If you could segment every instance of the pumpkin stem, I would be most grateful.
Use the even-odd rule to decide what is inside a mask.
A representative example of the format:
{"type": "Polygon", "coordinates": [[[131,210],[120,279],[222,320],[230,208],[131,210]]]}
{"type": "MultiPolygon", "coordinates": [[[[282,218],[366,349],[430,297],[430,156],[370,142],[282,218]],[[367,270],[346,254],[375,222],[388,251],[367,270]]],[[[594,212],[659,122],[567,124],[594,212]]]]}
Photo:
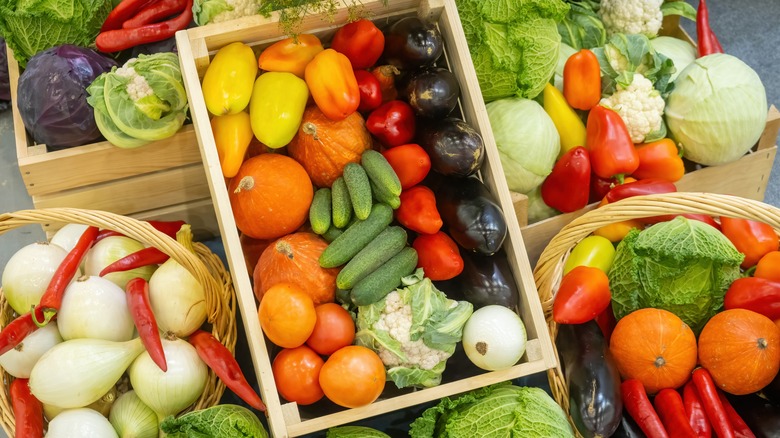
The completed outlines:
{"type": "Polygon", "coordinates": [[[656,368],[660,368],[664,366],[666,364],[665,360],[662,356],[658,356],[654,362],[654,364],[656,368]]]}
{"type": "Polygon", "coordinates": [[[287,242],[281,241],[276,244],[276,250],[283,255],[289,259],[294,259],[294,255],[291,247],[289,243],[287,242]]]}
{"type": "Polygon", "coordinates": [[[760,338],[757,340],[758,348],[762,350],[767,349],[768,343],[765,338],[760,338]]]}
{"type": "Polygon", "coordinates": [[[317,133],[317,128],[315,124],[311,122],[305,122],[303,125],[302,130],[305,134],[312,135],[314,140],[317,141],[319,140],[317,133]]]}
{"type": "Polygon", "coordinates": [[[244,190],[251,190],[254,186],[254,182],[255,184],[254,178],[251,176],[244,176],[240,181],[238,185],[234,191],[234,193],[239,193],[244,190]]]}

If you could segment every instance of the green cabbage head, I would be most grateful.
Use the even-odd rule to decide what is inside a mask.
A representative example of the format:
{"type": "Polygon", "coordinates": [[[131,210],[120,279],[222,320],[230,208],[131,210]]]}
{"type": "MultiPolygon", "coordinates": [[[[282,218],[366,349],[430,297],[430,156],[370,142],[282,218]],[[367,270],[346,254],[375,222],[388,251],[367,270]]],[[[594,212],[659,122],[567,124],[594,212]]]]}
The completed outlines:
{"type": "Polygon", "coordinates": [[[696,48],[689,42],[681,39],[667,36],[659,36],[650,40],[651,45],[656,52],[663,55],[672,60],[673,64],[675,68],[675,72],[671,74],[670,79],[673,82],[679,74],[689,65],[694,62],[697,56],[696,48]]]}
{"type": "Polygon", "coordinates": [[[658,308],[672,312],[680,318],[698,334],[706,322],[722,307],[725,293],[731,283],[741,275],[740,266],[744,257],[722,233],[713,227],[702,222],[681,217],[654,225],[642,231],[634,229],[618,245],[613,264],[608,274],[615,317],[619,319],[636,310],[644,308],[658,308]]]}
{"type": "Polygon", "coordinates": [[[160,426],[161,430],[167,438],[201,438],[208,437],[231,438],[268,438],[268,434],[263,425],[256,415],[248,409],[239,405],[223,404],[185,414],[177,418],[170,416],[163,420],[160,426]]]}
{"type": "Polygon", "coordinates": [[[767,112],[767,101],[765,89],[757,73],[745,63],[733,56],[725,54],[714,54],[697,59],[680,73],[674,82],[674,88],[667,98],[665,117],[669,132],[677,142],[681,143],[684,157],[690,160],[707,166],[724,164],[737,160],[756,144],[765,127],[767,112]]]}
{"type": "Polygon", "coordinates": [[[554,124],[541,105],[532,100],[519,98],[506,98],[489,103],[486,107],[492,130],[499,152],[502,166],[510,190],[521,193],[527,193],[541,185],[547,175],[551,172],[560,151],[560,137],[554,124]]]}

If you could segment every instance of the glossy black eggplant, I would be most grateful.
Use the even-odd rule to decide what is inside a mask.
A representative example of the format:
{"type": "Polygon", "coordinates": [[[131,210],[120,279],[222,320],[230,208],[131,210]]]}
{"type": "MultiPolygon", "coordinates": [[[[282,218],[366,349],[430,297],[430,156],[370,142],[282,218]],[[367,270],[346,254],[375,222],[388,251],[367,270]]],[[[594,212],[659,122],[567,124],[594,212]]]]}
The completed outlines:
{"type": "Polygon", "coordinates": [[[420,119],[417,123],[417,143],[429,154],[433,170],[443,175],[449,176],[464,177],[476,174],[481,167],[485,157],[485,149],[481,135],[467,123],[457,118],[447,118],[438,120],[420,119]]]}
{"type": "Polygon", "coordinates": [[[780,405],[767,400],[755,394],[751,394],[740,396],[735,396],[727,393],[728,400],[737,412],[757,438],[776,438],[780,436],[780,405]]]}
{"type": "Polygon", "coordinates": [[[457,79],[453,73],[446,69],[429,67],[415,72],[408,78],[402,91],[403,98],[408,101],[417,116],[427,118],[443,118],[450,114],[457,105],[460,94],[460,89],[457,79]]]}
{"type": "Polygon", "coordinates": [[[621,421],[623,409],[620,388],[621,381],[618,369],[609,351],[608,344],[595,320],[582,324],[572,325],[560,324],[556,344],[569,390],[570,414],[580,433],[587,438],[592,437],[609,437],[616,431],[621,421]]]}
{"type": "Polygon", "coordinates": [[[461,178],[444,177],[439,179],[436,188],[431,187],[436,193],[437,208],[449,235],[465,250],[472,251],[485,256],[491,256],[500,250],[502,246],[507,233],[507,226],[504,214],[494,197],[483,183],[475,177],[461,178]]]}
{"type": "Polygon", "coordinates": [[[444,45],[442,36],[435,24],[422,21],[416,17],[409,17],[400,20],[393,24],[385,33],[385,45],[383,55],[387,62],[399,68],[408,69],[434,64],[442,54],[444,45]]]}
{"type": "Polygon", "coordinates": [[[637,424],[630,416],[627,412],[624,412],[618,428],[610,438],[645,438],[646,436],[639,426],[637,424]]]}
{"type": "Polygon", "coordinates": [[[501,251],[492,256],[482,256],[469,251],[462,251],[461,255],[464,262],[464,268],[461,274],[447,282],[442,288],[450,298],[469,301],[477,308],[489,305],[499,305],[514,309],[518,306],[519,294],[505,251],[501,251]]]}

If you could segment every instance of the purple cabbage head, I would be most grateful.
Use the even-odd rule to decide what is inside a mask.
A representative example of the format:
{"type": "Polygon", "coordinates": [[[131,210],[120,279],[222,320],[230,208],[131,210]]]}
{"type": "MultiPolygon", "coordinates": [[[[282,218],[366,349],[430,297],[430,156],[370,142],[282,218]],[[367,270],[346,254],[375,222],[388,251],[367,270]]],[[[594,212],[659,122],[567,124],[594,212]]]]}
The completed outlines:
{"type": "Polygon", "coordinates": [[[10,101],[10,82],[8,68],[6,49],[5,40],[0,36],[0,100],[10,101]]]}
{"type": "Polygon", "coordinates": [[[86,89],[96,77],[117,65],[115,61],[92,50],[72,45],[61,45],[38,53],[29,60],[24,71],[20,76],[17,95],[20,114],[25,126],[37,143],[59,148],[83,145],[94,142],[102,137],[95,123],[93,108],[87,103],[87,94],[86,89]]]}

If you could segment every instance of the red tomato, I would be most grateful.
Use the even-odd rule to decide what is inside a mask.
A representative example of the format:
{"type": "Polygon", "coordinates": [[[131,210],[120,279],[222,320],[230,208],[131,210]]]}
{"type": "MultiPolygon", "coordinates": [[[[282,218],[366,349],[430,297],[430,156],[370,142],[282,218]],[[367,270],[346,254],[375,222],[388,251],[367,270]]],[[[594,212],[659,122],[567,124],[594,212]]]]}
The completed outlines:
{"type": "Polygon", "coordinates": [[[386,378],[386,374],[384,364],[376,353],[366,347],[358,346],[348,346],[338,350],[330,356],[322,367],[319,377],[319,383],[328,399],[341,406],[352,408],[368,405],[377,399],[384,389],[386,378]]]}
{"type": "Polygon", "coordinates": [[[317,402],[325,395],[320,385],[319,378],[324,361],[318,354],[308,347],[304,345],[290,349],[283,349],[275,358],[272,365],[272,369],[278,392],[285,400],[303,405],[307,405],[317,402]]]}
{"type": "Polygon", "coordinates": [[[584,266],[577,266],[563,277],[553,305],[553,319],[560,324],[581,324],[592,320],[604,311],[611,302],[611,296],[608,277],[601,269],[584,266]]]}
{"type": "Polygon", "coordinates": [[[355,336],[355,325],[348,311],[341,306],[335,303],[327,303],[319,305],[315,308],[316,316],[316,321],[314,330],[305,344],[320,355],[330,355],[339,349],[352,344],[355,336]]]}
{"type": "Polygon", "coordinates": [[[424,180],[428,174],[431,168],[431,161],[429,156],[425,150],[420,146],[416,144],[405,144],[386,150],[382,153],[396,173],[401,183],[403,191],[418,184],[424,180]]]}
{"type": "Polygon", "coordinates": [[[434,281],[447,280],[451,279],[458,275],[463,271],[464,265],[463,259],[460,255],[458,246],[448,235],[440,231],[436,233],[428,235],[419,235],[415,240],[412,245],[418,254],[418,267],[422,267],[426,276],[434,281]]]}
{"type": "Polygon", "coordinates": [[[331,43],[331,48],[345,55],[350,61],[354,69],[365,69],[374,65],[381,55],[384,49],[385,40],[384,35],[371,21],[365,19],[361,19],[345,25],[336,32],[331,43]]]}
{"type": "Polygon", "coordinates": [[[745,269],[755,266],[762,257],[768,253],[774,251],[778,251],[780,244],[778,237],[772,227],[764,223],[748,220],[724,217],[720,217],[721,227],[723,233],[745,257],[741,267],[745,269]]]}
{"type": "Polygon", "coordinates": [[[366,70],[354,70],[355,76],[357,81],[360,94],[360,103],[358,107],[358,111],[363,112],[369,112],[379,107],[382,103],[382,92],[379,80],[371,73],[366,70]]]}

